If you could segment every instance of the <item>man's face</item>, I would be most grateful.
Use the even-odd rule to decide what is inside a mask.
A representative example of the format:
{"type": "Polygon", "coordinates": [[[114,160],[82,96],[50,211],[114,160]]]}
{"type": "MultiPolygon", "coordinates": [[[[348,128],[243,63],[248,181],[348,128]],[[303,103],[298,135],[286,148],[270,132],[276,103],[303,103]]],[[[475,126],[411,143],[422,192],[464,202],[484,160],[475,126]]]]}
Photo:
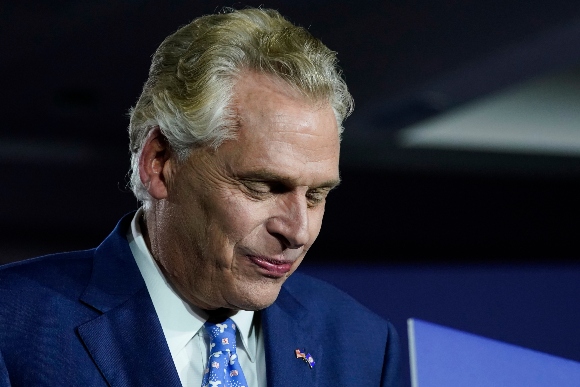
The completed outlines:
{"type": "Polygon", "coordinates": [[[248,72],[241,76],[234,89],[234,107],[239,118],[238,138],[224,142],[217,150],[206,147],[194,150],[187,161],[175,167],[172,175],[167,179],[168,197],[157,204],[155,224],[156,237],[151,239],[151,248],[173,285],[190,303],[207,310],[219,308],[258,310],[268,306],[274,302],[283,283],[299,265],[319,233],[324,211],[326,194],[339,183],[339,139],[336,119],[329,104],[314,104],[306,102],[284,84],[268,76],[248,72]]]}

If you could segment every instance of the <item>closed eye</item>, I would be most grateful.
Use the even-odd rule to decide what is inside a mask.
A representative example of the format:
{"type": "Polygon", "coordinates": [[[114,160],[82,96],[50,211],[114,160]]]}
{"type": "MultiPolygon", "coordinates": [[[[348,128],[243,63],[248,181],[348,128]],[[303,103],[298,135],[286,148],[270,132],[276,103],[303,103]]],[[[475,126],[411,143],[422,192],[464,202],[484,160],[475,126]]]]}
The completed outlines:
{"type": "Polygon", "coordinates": [[[263,195],[268,194],[270,193],[270,189],[268,185],[263,182],[253,181],[243,181],[242,184],[243,188],[244,188],[252,194],[259,195],[263,195]]]}
{"type": "MultiPolygon", "coordinates": [[[[271,173],[264,172],[260,173],[254,173],[253,175],[239,176],[237,178],[243,190],[251,197],[257,200],[263,200],[275,195],[285,194],[294,190],[294,184],[292,179],[286,179],[271,173]]],[[[305,195],[309,207],[314,207],[324,202],[330,191],[337,187],[341,180],[339,179],[326,182],[316,187],[309,188],[305,195]]]]}
{"type": "Polygon", "coordinates": [[[251,195],[257,196],[261,198],[271,195],[286,193],[292,189],[283,183],[274,181],[265,181],[247,180],[243,180],[242,184],[251,195]]]}
{"type": "Polygon", "coordinates": [[[309,190],[306,195],[309,205],[309,206],[313,207],[320,204],[324,202],[328,195],[331,189],[323,188],[319,189],[309,190]]]}

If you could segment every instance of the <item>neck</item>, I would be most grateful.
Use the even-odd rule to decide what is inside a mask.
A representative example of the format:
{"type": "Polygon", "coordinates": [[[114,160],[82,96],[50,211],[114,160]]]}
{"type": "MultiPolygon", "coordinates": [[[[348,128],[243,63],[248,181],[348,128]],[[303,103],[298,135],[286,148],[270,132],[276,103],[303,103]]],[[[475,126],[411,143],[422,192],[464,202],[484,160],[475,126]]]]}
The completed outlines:
{"type": "Polygon", "coordinates": [[[239,311],[231,309],[223,308],[218,308],[220,309],[210,310],[204,310],[208,315],[208,321],[212,323],[220,323],[233,316],[239,311]]]}

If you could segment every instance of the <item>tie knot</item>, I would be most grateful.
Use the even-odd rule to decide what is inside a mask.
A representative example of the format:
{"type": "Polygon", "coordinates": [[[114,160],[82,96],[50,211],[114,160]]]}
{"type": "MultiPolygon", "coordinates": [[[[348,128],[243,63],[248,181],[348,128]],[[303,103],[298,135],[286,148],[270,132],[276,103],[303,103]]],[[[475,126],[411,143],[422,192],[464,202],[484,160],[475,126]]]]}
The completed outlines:
{"type": "Polygon", "coordinates": [[[228,319],[221,323],[212,323],[208,321],[204,325],[210,337],[210,353],[214,353],[218,351],[226,351],[235,353],[236,345],[236,326],[232,319],[228,319]]]}

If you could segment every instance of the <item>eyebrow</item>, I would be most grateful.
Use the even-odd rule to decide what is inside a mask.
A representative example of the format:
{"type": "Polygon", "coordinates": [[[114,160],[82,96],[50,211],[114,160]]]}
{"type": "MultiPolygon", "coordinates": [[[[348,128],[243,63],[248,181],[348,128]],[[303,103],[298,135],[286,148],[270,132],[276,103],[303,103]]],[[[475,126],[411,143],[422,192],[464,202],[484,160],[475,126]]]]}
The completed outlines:
{"type": "MultiPolygon", "coordinates": [[[[277,174],[272,172],[268,170],[261,169],[239,174],[238,178],[245,180],[268,181],[272,181],[281,182],[287,185],[292,185],[296,183],[296,179],[290,177],[277,174]]],[[[337,187],[341,182],[340,176],[338,179],[333,179],[329,180],[317,185],[309,188],[319,189],[317,188],[327,188],[331,190],[337,187]]]]}

